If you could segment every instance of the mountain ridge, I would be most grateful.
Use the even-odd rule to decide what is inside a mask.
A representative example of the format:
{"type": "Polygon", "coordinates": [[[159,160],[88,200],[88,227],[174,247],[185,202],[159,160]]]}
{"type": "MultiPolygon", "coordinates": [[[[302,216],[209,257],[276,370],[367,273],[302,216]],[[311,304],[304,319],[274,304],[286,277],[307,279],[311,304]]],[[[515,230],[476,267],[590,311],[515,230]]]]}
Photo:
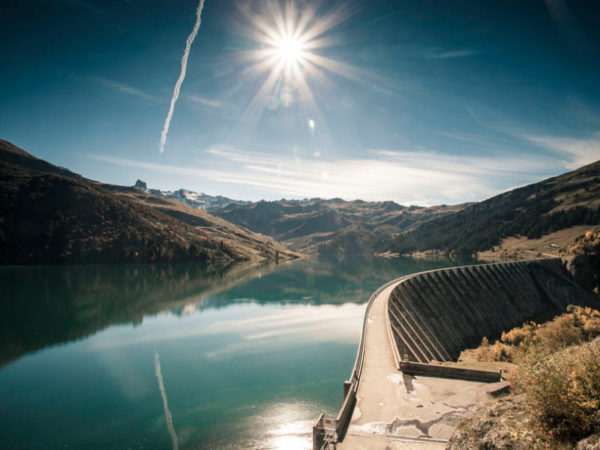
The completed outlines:
{"type": "Polygon", "coordinates": [[[372,254],[375,248],[374,244],[381,239],[386,239],[407,229],[413,228],[433,218],[451,214],[470,204],[448,205],[440,205],[431,207],[407,206],[400,205],[392,201],[368,202],[361,200],[346,201],[339,199],[315,199],[295,200],[261,201],[242,206],[234,205],[214,211],[215,215],[260,233],[271,236],[297,251],[312,254],[344,255],[357,253],[372,254]]]}
{"type": "Polygon", "coordinates": [[[271,238],[253,232],[197,209],[151,195],[134,188],[106,184],[85,178],[66,169],[57,167],[32,155],[7,141],[0,141],[0,264],[41,264],[192,261],[214,262],[284,260],[300,257],[271,238]]]}
{"type": "Polygon", "coordinates": [[[505,192],[469,206],[454,214],[432,220],[421,225],[417,229],[407,231],[388,241],[380,240],[377,245],[378,250],[407,254],[420,251],[436,250],[445,253],[468,255],[487,250],[501,244],[504,239],[513,236],[523,236],[534,240],[550,233],[581,225],[600,225],[600,160],[590,164],[569,172],[505,192]]]}

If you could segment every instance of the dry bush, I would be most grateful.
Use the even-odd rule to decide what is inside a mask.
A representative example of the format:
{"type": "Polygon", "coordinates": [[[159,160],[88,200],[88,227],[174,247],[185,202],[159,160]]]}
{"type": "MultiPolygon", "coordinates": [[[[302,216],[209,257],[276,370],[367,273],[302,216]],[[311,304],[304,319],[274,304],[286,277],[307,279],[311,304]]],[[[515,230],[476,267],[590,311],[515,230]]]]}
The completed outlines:
{"type": "Polygon", "coordinates": [[[527,353],[520,366],[516,381],[518,389],[526,395],[528,408],[537,420],[538,425],[559,440],[570,440],[582,438],[600,430],[600,341],[567,348],[549,355],[544,352],[539,352],[534,349],[527,353]]]}
{"type": "Polygon", "coordinates": [[[528,345],[532,340],[539,325],[534,322],[528,322],[521,327],[517,327],[507,332],[503,332],[501,337],[501,341],[508,345],[517,346],[523,343],[524,346],[528,345]]]}
{"type": "Polygon", "coordinates": [[[483,362],[485,362],[492,361],[491,356],[491,351],[488,338],[487,337],[483,337],[482,341],[477,351],[477,357],[478,361],[483,362]]]}
{"type": "Polygon", "coordinates": [[[503,361],[518,362],[518,369],[512,373],[509,381],[513,389],[525,395],[524,408],[532,419],[531,423],[523,426],[525,431],[548,436],[549,441],[529,448],[572,448],[573,443],[594,433],[600,433],[600,312],[590,308],[570,305],[564,314],[548,322],[541,324],[530,322],[502,334],[502,338],[491,345],[485,337],[477,352],[479,361],[503,361]]]}
{"type": "Polygon", "coordinates": [[[504,345],[500,341],[496,341],[493,348],[493,361],[506,361],[511,362],[513,357],[511,353],[510,348],[504,345]]]}
{"type": "Polygon", "coordinates": [[[533,348],[536,353],[551,353],[557,350],[591,340],[600,336],[600,312],[591,308],[570,305],[567,309],[567,313],[557,317],[551,321],[541,324],[530,322],[502,334],[500,341],[504,344],[501,351],[494,352],[493,357],[497,360],[517,361],[533,348]]]}
{"type": "Polygon", "coordinates": [[[575,314],[571,314],[567,313],[558,317],[538,328],[533,342],[537,352],[549,353],[565,347],[578,344],[582,342],[584,338],[583,330],[576,318],[575,314]]]}
{"type": "Polygon", "coordinates": [[[600,317],[591,317],[584,325],[584,331],[586,335],[596,336],[600,335],[600,317]]]}

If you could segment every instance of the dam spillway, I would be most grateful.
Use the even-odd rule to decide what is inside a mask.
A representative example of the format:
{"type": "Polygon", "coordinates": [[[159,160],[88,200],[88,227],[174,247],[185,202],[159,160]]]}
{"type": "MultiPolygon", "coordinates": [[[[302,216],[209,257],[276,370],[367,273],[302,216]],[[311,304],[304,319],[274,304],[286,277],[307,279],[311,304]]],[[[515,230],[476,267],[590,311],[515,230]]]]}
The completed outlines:
{"type": "Polygon", "coordinates": [[[390,330],[399,355],[413,361],[426,363],[432,360],[449,361],[458,359],[462,350],[479,346],[483,337],[494,338],[526,321],[544,319],[563,311],[570,304],[583,304],[587,297],[586,293],[564,273],[559,259],[477,265],[437,270],[414,275],[396,285],[389,296],[388,307],[390,330]]]}
{"type": "Polygon", "coordinates": [[[401,370],[402,365],[456,360],[462,350],[479,345],[483,337],[496,338],[503,332],[530,320],[545,320],[564,311],[569,304],[586,305],[591,301],[587,293],[564,272],[559,259],[465,266],[431,271],[404,276],[389,282],[376,291],[368,301],[356,362],[349,380],[344,384],[344,402],[336,418],[321,415],[313,427],[313,448],[327,448],[332,444],[340,450],[382,448],[407,449],[439,449],[444,447],[459,420],[487,396],[488,382],[459,379],[450,373],[453,368],[431,367],[434,376],[414,376],[401,370]]]}

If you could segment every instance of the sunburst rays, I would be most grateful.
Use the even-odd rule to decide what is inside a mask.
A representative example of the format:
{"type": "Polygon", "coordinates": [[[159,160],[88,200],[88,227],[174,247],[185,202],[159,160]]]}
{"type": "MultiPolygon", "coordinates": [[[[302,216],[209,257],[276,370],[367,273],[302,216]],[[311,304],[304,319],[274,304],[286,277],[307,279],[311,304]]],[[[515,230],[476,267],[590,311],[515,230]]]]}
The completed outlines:
{"type": "Polygon", "coordinates": [[[299,4],[291,0],[284,3],[271,1],[259,9],[246,5],[241,10],[248,26],[245,31],[246,35],[258,45],[258,49],[245,52],[242,57],[249,63],[243,74],[251,80],[259,80],[259,88],[244,114],[242,122],[251,123],[259,119],[266,109],[274,111],[283,108],[299,105],[305,113],[305,123],[311,123],[314,132],[315,123],[320,123],[321,115],[315,93],[331,87],[330,75],[334,74],[352,78],[354,71],[348,64],[334,60],[318,53],[324,49],[336,45],[336,41],[327,35],[330,30],[348,18],[352,12],[345,4],[324,12],[320,11],[316,2],[299,4]]]}

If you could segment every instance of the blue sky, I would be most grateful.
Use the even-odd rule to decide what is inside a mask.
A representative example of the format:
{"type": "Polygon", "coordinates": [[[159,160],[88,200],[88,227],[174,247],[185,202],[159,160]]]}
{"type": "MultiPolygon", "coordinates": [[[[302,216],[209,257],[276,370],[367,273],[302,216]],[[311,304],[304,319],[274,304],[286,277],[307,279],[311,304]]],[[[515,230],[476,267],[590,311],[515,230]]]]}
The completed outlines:
{"type": "Polygon", "coordinates": [[[139,177],[160,190],[184,188],[249,200],[315,197],[396,201],[403,204],[434,204],[481,200],[507,189],[536,181],[600,159],[600,7],[598,2],[555,0],[390,1],[296,2],[205,0],[201,23],[187,59],[187,70],[173,114],[164,150],[160,152],[161,134],[181,67],[186,40],[195,25],[197,0],[7,0],[0,7],[0,53],[4,65],[0,73],[0,135],[37,156],[97,180],[131,186],[139,177]],[[292,32],[304,21],[305,31],[291,56],[280,49],[286,39],[277,28],[281,16],[292,32]]]}

